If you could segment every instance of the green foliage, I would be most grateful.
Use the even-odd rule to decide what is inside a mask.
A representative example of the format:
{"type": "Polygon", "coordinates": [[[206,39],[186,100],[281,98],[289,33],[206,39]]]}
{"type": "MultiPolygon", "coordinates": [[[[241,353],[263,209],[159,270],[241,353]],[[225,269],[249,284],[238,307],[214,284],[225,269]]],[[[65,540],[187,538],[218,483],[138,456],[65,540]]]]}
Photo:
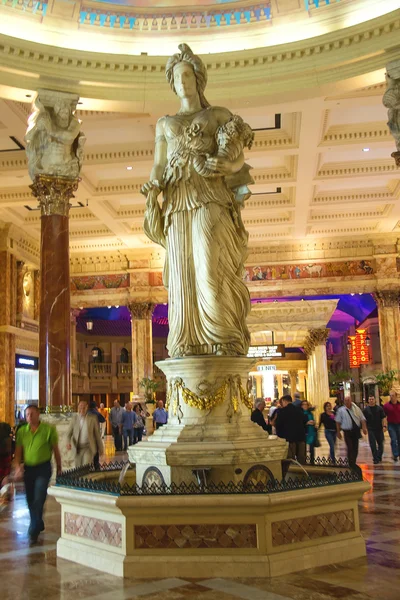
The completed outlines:
{"type": "Polygon", "coordinates": [[[394,381],[398,378],[399,370],[388,370],[390,371],[383,372],[376,374],[376,381],[378,385],[381,395],[388,396],[393,386],[394,381]]]}
{"type": "Polygon", "coordinates": [[[139,386],[144,389],[145,396],[146,400],[146,403],[154,403],[154,399],[153,396],[155,392],[158,388],[159,387],[159,383],[152,379],[147,377],[145,377],[139,382],[139,386]]]}
{"type": "Polygon", "coordinates": [[[331,387],[337,386],[339,384],[345,381],[347,381],[351,380],[351,374],[350,372],[345,370],[341,371],[340,370],[335,373],[329,373],[329,382],[331,387]]]}

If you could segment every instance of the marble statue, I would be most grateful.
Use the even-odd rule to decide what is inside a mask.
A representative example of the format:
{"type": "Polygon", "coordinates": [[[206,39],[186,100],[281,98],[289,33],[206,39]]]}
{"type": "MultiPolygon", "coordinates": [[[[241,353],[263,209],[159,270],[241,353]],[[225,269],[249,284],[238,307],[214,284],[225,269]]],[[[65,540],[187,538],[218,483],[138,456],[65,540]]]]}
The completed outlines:
{"type": "Polygon", "coordinates": [[[147,197],[144,225],[146,236],[167,250],[163,277],[169,300],[169,325],[168,350],[171,357],[215,354],[238,356],[247,354],[250,338],[245,320],[250,310],[250,296],[242,278],[248,238],[241,216],[241,207],[250,194],[246,184],[253,182],[249,174],[249,166],[244,163],[243,149],[252,145],[254,135],[250,127],[240,118],[225,108],[210,106],[204,95],[207,79],[207,71],[201,59],[185,44],[180,44],[180,52],[169,59],[166,68],[166,76],[181,105],[177,115],[160,117],[156,127],[155,159],[150,179],[142,188],[142,193],[147,197]],[[163,201],[160,207],[157,198],[163,192],[163,201]]]}
{"type": "Polygon", "coordinates": [[[396,143],[397,153],[393,153],[398,155],[400,151],[400,60],[398,60],[388,64],[386,77],[387,89],[383,97],[383,105],[388,108],[388,127],[396,143]]]}
{"type": "Polygon", "coordinates": [[[82,164],[83,156],[83,147],[86,140],[84,135],[80,130],[81,121],[73,114],[77,98],[55,93],[54,100],[50,106],[43,104],[40,93],[34,103],[34,109],[28,121],[28,127],[25,139],[27,146],[26,151],[28,159],[28,168],[30,177],[34,180],[37,175],[44,175],[64,177],[71,179],[78,179],[82,164]]]}

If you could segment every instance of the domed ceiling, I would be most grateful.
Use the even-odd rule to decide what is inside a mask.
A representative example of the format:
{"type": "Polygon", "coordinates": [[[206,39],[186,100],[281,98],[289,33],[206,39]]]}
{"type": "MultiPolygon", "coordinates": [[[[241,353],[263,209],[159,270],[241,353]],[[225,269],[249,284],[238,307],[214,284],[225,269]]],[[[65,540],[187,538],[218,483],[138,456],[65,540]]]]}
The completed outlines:
{"type": "Polygon", "coordinates": [[[11,36],[38,43],[79,50],[113,54],[165,56],[175,52],[178,42],[187,41],[197,53],[216,53],[247,50],[304,40],[358,24],[388,13],[399,8],[399,0],[386,0],[382,2],[370,0],[200,0],[116,0],[110,2],[99,0],[2,0],[0,7],[0,34],[11,36]]]}

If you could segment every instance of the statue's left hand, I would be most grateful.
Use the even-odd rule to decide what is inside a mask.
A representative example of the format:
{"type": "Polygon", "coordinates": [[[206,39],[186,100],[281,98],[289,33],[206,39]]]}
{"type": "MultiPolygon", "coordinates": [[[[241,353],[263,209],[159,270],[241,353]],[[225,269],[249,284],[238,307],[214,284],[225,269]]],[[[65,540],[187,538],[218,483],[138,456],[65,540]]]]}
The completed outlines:
{"type": "Polygon", "coordinates": [[[232,163],[228,160],[224,158],[216,156],[208,156],[205,163],[205,167],[216,174],[223,175],[229,175],[233,173],[233,167],[232,163]]]}

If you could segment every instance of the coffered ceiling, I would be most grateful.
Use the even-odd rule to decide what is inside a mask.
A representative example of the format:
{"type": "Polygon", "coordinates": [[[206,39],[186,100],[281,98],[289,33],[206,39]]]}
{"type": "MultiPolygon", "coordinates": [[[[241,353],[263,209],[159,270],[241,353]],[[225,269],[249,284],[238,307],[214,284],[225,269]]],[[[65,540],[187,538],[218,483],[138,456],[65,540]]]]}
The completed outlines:
{"type": "MultiPolygon", "coordinates": [[[[390,234],[400,232],[400,173],[390,155],[396,148],[386,125],[387,115],[381,101],[385,86],[383,70],[374,85],[353,88],[337,94],[262,105],[255,108],[247,106],[245,100],[236,110],[255,129],[255,142],[252,150],[246,153],[246,159],[253,167],[253,195],[247,202],[242,216],[250,235],[250,246],[261,246],[284,240],[302,240],[350,238],[357,236],[390,234]]],[[[82,110],[79,113],[87,139],[82,178],[70,215],[71,254],[76,256],[108,252],[146,254],[155,247],[145,236],[142,229],[145,199],[139,194],[140,186],[149,178],[153,157],[154,127],[160,113],[104,113],[82,110]]],[[[35,199],[31,196],[23,140],[30,107],[28,103],[0,99],[0,221],[18,226],[38,245],[40,231],[40,216],[35,199]]],[[[174,97],[164,84],[169,107],[174,111],[174,97]]]]}

